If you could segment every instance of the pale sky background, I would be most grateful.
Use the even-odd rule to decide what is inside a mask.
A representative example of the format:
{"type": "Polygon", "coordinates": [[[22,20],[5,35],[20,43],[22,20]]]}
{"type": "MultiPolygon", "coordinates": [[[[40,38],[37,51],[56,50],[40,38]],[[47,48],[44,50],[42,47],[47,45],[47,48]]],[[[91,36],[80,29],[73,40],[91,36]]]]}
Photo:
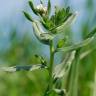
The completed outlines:
{"type": "MultiPolygon", "coordinates": [[[[8,42],[8,36],[13,26],[14,28],[16,27],[18,33],[21,35],[28,30],[32,30],[31,25],[25,18],[22,13],[22,11],[26,9],[26,10],[30,10],[30,9],[27,2],[29,1],[27,0],[0,0],[0,47],[2,47],[6,46],[6,45],[8,42]]],[[[96,11],[95,10],[96,8],[95,6],[94,10],[91,12],[89,13],[88,14],[86,10],[85,12],[85,4],[87,0],[63,0],[65,1],[61,0],[51,0],[52,4],[55,5],[61,6],[62,5],[65,3],[65,5],[69,2],[70,2],[70,6],[74,9],[75,12],[75,10],[79,12],[79,15],[77,19],[75,25],[74,23],[73,30],[75,35],[73,36],[77,37],[77,40],[81,40],[80,29],[81,24],[85,21],[89,19],[89,18],[86,17],[91,16],[89,17],[93,18],[95,17],[91,17],[95,15],[96,16],[96,11]],[[93,11],[95,11],[94,13],[93,11]],[[78,35],[80,36],[77,36],[78,35]]],[[[37,4],[37,1],[39,0],[32,0],[36,2],[34,3],[37,4]]],[[[92,4],[96,4],[96,0],[94,0],[94,3],[92,4]]]]}

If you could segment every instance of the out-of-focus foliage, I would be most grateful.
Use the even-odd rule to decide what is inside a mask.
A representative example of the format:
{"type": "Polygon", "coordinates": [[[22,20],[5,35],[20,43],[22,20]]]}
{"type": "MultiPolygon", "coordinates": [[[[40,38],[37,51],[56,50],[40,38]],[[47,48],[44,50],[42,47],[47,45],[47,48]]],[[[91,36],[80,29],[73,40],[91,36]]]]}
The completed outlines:
{"type": "MultiPolygon", "coordinates": [[[[46,85],[47,87],[47,80],[48,82],[47,78],[48,74],[46,70],[42,71],[43,70],[38,70],[37,72],[37,69],[35,73],[35,71],[31,73],[32,72],[28,72],[22,71],[24,72],[8,73],[0,72],[0,86],[3,86],[1,87],[0,88],[0,96],[13,96],[14,93],[14,96],[39,96],[39,95],[41,96],[42,92],[43,90],[44,92],[46,85]]],[[[34,44],[37,44],[33,41],[32,40],[28,34],[26,32],[25,34],[22,38],[22,39],[19,38],[15,31],[13,32],[11,32],[10,37],[10,47],[5,51],[1,53],[3,54],[0,54],[0,60],[2,60],[3,64],[0,66],[7,66],[24,65],[29,65],[41,63],[39,62],[41,61],[34,56],[36,53],[34,53],[35,47],[38,47],[38,44],[37,46],[34,44]]]]}

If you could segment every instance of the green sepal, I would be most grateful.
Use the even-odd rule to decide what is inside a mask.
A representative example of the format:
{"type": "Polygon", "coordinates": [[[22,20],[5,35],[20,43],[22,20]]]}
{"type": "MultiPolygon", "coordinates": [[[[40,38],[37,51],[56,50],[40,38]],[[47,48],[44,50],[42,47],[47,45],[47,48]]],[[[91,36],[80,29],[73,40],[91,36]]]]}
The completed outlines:
{"type": "Polygon", "coordinates": [[[51,4],[50,0],[48,0],[48,5],[47,9],[48,11],[48,15],[50,15],[51,11],[51,4]]]}
{"type": "Polygon", "coordinates": [[[69,13],[70,12],[70,8],[69,5],[66,9],[66,13],[69,13]]]}

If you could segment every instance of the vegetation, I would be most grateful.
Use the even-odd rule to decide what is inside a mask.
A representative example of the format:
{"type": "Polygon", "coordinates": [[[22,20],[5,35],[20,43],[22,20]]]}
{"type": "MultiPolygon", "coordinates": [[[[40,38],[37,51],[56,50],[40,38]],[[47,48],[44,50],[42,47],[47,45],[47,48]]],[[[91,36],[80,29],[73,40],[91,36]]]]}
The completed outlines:
{"type": "MultiPolygon", "coordinates": [[[[94,44],[96,36],[95,31],[96,33],[96,28],[95,28],[85,36],[83,40],[79,43],[75,44],[71,42],[69,34],[66,32],[70,27],[70,26],[76,18],[78,16],[78,12],[73,12],[70,8],[69,6],[66,8],[59,9],[56,5],[54,15],[50,15],[51,13],[51,4],[50,0],[48,0],[48,4],[46,8],[41,0],[41,4],[36,7],[34,7],[34,5],[32,1],[28,2],[30,7],[35,15],[39,17],[38,18],[37,20],[33,18],[30,14],[24,11],[25,12],[23,12],[26,18],[32,23],[33,31],[34,34],[39,41],[43,44],[49,47],[49,51],[50,57],[49,61],[41,55],[40,57],[37,53],[34,57],[33,55],[32,57],[31,48],[36,46],[26,34],[22,41],[18,41],[18,37],[16,37],[16,32],[12,32],[10,39],[12,43],[11,46],[7,52],[3,53],[1,56],[2,59],[6,60],[10,63],[15,65],[17,66],[9,67],[1,67],[0,70],[3,71],[9,72],[13,72],[6,75],[5,75],[6,73],[5,72],[0,74],[0,75],[5,76],[3,75],[7,76],[8,77],[1,79],[1,85],[4,81],[7,83],[1,86],[7,86],[5,85],[9,84],[9,86],[13,88],[12,93],[10,88],[10,90],[6,87],[3,88],[1,94],[3,96],[7,96],[7,92],[6,94],[3,90],[8,89],[9,96],[15,94],[13,95],[25,96],[92,96],[90,95],[95,96],[95,91],[96,87],[95,86],[91,87],[94,89],[92,93],[92,94],[87,91],[91,89],[89,87],[85,87],[89,85],[86,79],[94,78],[94,85],[96,82],[96,72],[86,72],[88,71],[87,67],[86,68],[84,66],[86,66],[91,67],[86,64],[88,63],[86,61],[83,67],[82,63],[84,59],[85,58],[89,56],[96,49],[94,44]],[[62,59],[60,64],[55,64],[55,54],[61,52],[62,52],[64,55],[63,59],[62,59]],[[18,91],[17,90],[16,91],[17,87],[22,86],[22,87],[23,88],[18,91]],[[88,75],[86,74],[91,74],[87,77],[84,77],[88,75]],[[34,45],[32,46],[31,47],[31,42],[34,45]],[[32,62],[32,65],[25,65],[27,64],[31,64],[32,62]],[[9,82],[13,83],[11,86],[9,82]],[[25,93],[22,95],[22,91],[25,93]],[[20,60],[22,62],[17,62],[20,60]],[[17,73],[16,71],[21,71],[17,73]],[[19,82],[15,82],[17,81],[19,80],[19,82]],[[8,78],[8,80],[5,79],[8,78]],[[18,64],[19,66],[16,65],[18,64]]],[[[95,67],[93,67],[95,71],[95,67]]],[[[35,47],[34,50],[36,50],[35,47]]],[[[59,54],[58,57],[59,59],[59,54]]]]}

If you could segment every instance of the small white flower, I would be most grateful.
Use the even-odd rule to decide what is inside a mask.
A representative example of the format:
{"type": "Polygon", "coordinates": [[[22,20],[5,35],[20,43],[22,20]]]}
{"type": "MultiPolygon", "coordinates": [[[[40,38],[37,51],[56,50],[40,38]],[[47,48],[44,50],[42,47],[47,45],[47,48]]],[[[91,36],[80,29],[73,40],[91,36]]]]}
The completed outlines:
{"type": "Polygon", "coordinates": [[[41,4],[37,6],[36,9],[43,14],[46,14],[47,12],[47,7],[44,7],[43,4],[41,4]]]}
{"type": "Polygon", "coordinates": [[[43,5],[41,4],[36,7],[38,9],[36,10],[40,10],[43,9],[43,5]]]}

